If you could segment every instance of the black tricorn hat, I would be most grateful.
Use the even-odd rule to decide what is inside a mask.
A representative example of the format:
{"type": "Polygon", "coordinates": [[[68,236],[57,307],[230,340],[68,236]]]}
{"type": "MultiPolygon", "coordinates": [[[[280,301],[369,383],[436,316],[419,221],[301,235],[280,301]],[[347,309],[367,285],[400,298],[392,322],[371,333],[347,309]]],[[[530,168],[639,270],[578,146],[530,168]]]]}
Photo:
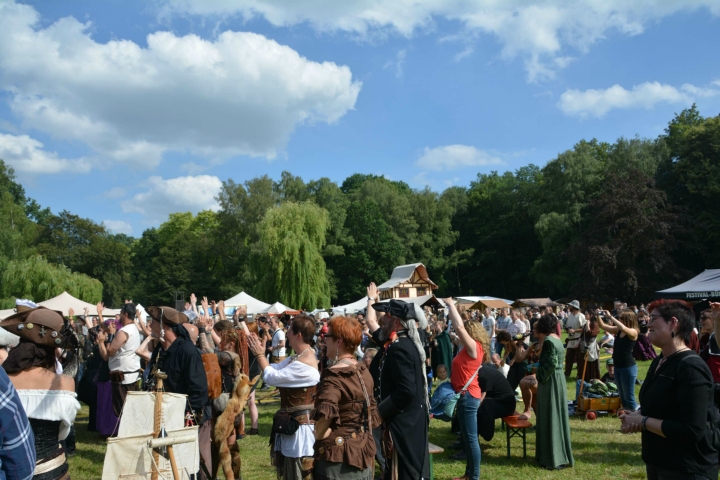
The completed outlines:
{"type": "Polygon", "coordinates": [[[415,319],[415,313],[414,304],[395,299],[391,299],[388,303],[375,303],[371,306],[377,311],[382,312],[402,320],[415,319]]]}

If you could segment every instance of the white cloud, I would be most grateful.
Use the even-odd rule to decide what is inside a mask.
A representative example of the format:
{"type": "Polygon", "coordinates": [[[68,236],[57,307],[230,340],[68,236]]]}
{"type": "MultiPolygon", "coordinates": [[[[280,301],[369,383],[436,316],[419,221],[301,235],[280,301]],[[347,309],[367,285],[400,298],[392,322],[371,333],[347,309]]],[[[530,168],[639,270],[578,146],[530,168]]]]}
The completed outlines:
{"type": "Polygon", "coordinates": [[[43,149],[43,143],[26,135],[0,134],[0,158],[13,167],[18,174],[51,174],[65,172],[87,173],[91,167],[91,163],[85,159],[61,159],[56,152],[48,152],[43,149]]]}
{"type": "Polygon", "coordinates": [[[595,43],[612,34],[637,35],[643,33],[645,26],[681,11],[689,11],[706,8],[714,15],[720,14],[720,4],[715,0],[588,0],[547,0],[533,4],[524,0],[443,0],[358,0],[348,1],[326,0],[301,1],[293,0],[158,0],[162,15],[191,13],[196,15],[221,17],[240,15],[246,19],[261,16],[274,26],[288,26],[307,23],[320,32],[344,31],[361,38],[382,38],[391,33],[406,37],[435,30],[436,19],[458,23],[458,37],[480,38],[479,34],[489,34],[501,44],[501,56],[511,59],[519,55],[524,61],[529,81],[537,81],[552,78],[557,70],[567,65],[565,50],[571,48],[583,54],[595,43]]]}
{"type": "Polygon", "coordinates": [[[113,187],[102,194],[103,198],[114,199],[118,199],[123,197],[126,195],[126,191],[124,188],[118,187],[113,187]]]}
{"type": "Polygon", "coordinates": [[[698,87],[688,84],[684,84],[679,88],[657,82],[645,82],[628,90],[618,84],[606,89],[591,89],[583,91],[568,89],[560,97],[558,106],[566,115],[583,117],[592,116],[600,118],[613,109],[627,109],[640,108],[651,109],[658,103],[688,104],[692,102],[694,98],[720,95],[720,89],[698,87]]]}
{"type": "Polygon", "coordinates": [[[456,144],[431,148],[425,147],[422,156],[416,161],[416,166],[426,170],[440,171],[445,170],[453,170],[461,168],[494,165],[500,165],[504,163],[500,158],[489,153],[471,146],[456,144]]]}
{"type": "Polygon", "coordinates": [[[271,159],[284,149],[289,137],[298,126],[315,122],[335,123],[354,107],[362,83],[353,80],[350,68],[330,62],[313,62],[288,47],[255,33],[226,31],[210,42],[192,34],[180,37],[170,32],[158,31],[147,36],[147,48],[128,40],[113,40],[100,44],[91,37],[92,25],[68,16],[44,28],[38,12],[31,6],[0,0],[0,89],[8,95],[11,109],[25,127],[40,130],[60,139],[84,142],[101,157],[136,167],[151,168],[157,165],[167,150],[185,151],[214,161],[238,155],[262,156],[271,159]]]}
{"type": "Polygon", "coordinates": [[[216,211],[220,208],[214,197],[219,193],[222,183],[218,177],[205,175],[172,178],[167,180],[157,176],[153,176],[148,179],[148,187],[146,191],[135,195],[133,198],[122,202],[121,207],[125,213],[139,213],[145,216],[148,221],[156,222],[165,220],[170,213],[183,212],[190,212],[195,213],[208,209],[216,211]]]}
{"type": "Polygon", "coordinates": [[[132,226],[125,221],[115,220],[104,220],[103,223],[112,233],[118,234],[122,234],[131,235],[133,231],[132,226]]]}
{"type": "Polygon", "coordinates": [[[402,48],[397,54],[395,60],[390,60],[384,64],[383,69],[394,68],[396,78],[402,78],[403,74],[403,69],[405,61],[406,55],[406,50],[402,48]]]}

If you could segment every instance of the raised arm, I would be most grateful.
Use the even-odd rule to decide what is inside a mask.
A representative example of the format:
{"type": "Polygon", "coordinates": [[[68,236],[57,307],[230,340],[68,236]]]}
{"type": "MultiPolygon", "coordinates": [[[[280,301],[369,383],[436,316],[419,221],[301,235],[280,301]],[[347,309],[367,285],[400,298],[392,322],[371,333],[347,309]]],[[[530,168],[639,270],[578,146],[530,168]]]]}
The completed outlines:
{"type": "Polygon", "coordinates": [[[223,300],[220,300],[219,305],[218,303],[219,315],[221,320],[226,320],[225,309],[225,305],[223,300]]]}
{"type": "Polygon", "coordinates": [[[191,292],[190,299],[190,303],[192,311],[197,315],[199,315],[198,309],[197,306],[197,298],[195,294],[191,292]]]}
{"type": "MultiPolygon", "coordinates": [[[[604,322],[602,316],[598,314],[598,323],[599,327],[605,331],[614,335],[618,335],[617,334],[620,330],[619,328],[613,325],[609,325],[604,322]]],[[[609,312],[605,311],[604,312],[607,317],[613,318],[612,317],[612,316],[609,312]]]]}
{"type": "Polygon", "coordinates": [[[637,329],[627,327],[619,320],[613,317],[610,313],[606,311],[606,315],[609,315],[612,322],[618,330],[619,332],[623,332],[627,336],[633,341],[637,340],[639,333],[637,329]]]}
{"type": "Polygon", "coordinates": [[[374,333],[379,327],[377,320],[377,314],[372,305],[378,301],[379,293],[377,287],[374,282],[371,282],[367,288],[368,305],[366,315],[366,321],[370,334],[374,333]]]}
{"type": "Polygon", "coordinates": [[[443,299],[449,310],[449,317],[452,323],[454,329],[462,346],[465,347],[470,357],[474,359],[477,358],[477,345],[475,340],[470,336],[465,328],[464,323],[451,297],[443,299]]]}

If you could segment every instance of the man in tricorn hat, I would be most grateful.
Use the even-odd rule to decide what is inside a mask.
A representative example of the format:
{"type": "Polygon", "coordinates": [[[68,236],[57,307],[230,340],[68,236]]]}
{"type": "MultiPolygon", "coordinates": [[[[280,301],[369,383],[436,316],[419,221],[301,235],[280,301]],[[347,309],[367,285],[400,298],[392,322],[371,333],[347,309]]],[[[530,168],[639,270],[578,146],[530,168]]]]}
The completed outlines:
{"type": "MultiPolygon", "coordinates": [[[[150,362],[150,371],[157,369],[168,375],[163,383],[164,391],[187,395],[189,404],[197,423],[200,427],[198,434],[199,439],[201,460],[209,472],[213,471],[210,451],[211,437],[211,418],[205,412],[208,401],[208,388],[206,376],[200,352],[192,342],[189,333],[183,325],[188,322],[188,316],[168,306],[149,306],[146,310],[151,320],[150,328],[153,336],[159,340],[158,344],[152,354],[150,362]]],[[[200,478],[207,478],[201,467],[200,478]]]]}
{"type": "Polygon", "coordinates": [[[382,479],[387,480],[417,480],[430,478],[428,446],[429,407],[425,366],[425,353],[418,334],[416,319],[423,330],[428,325],[422,310],[413,304],[394,299],[387,303],[378,303],[378,289],[372,282],[367,290],[368,296],[367,323],[375,344],[384,346],[373,360],[370,370],[379,369],[379,387],[375,391],[378,403],[378,411],[385,425],[383,444],[386,467],[382,479]],[[380,325],[376,318],[376,311],[385,312],[380,325]]]}

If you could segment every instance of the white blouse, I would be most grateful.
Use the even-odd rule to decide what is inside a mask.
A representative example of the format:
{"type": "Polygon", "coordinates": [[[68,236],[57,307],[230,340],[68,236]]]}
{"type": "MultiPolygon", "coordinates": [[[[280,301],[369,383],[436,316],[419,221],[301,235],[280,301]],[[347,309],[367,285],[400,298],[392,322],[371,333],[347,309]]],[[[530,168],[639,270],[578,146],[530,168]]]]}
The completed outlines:
{"type": "Polygon", "coordinates": [[[28,418],[40,420],[57,421],[61,421],[58,440],[64,440],[68,435],[77,413],[81,407],[80,403],[76,399],[77,396],[75,392],[62,390],[51,390],[19,389],[17,392],[28,418]]]}
{"type": "MultiPolygon", "coordinates": [[[[320,376],[318,370],[300,361],[291,361],[290,357],[277,364],[271,364],[263,370],[263,378],[266,384],[270,386],[295,388],[313,386],[319,384],[320,376]]],[[[283,456],[290,458],[296,458],[314,455],[314,425],[306,424],[300,426],[293,435],[277,434],[274,450],[281,451],[283,456]]]]}

